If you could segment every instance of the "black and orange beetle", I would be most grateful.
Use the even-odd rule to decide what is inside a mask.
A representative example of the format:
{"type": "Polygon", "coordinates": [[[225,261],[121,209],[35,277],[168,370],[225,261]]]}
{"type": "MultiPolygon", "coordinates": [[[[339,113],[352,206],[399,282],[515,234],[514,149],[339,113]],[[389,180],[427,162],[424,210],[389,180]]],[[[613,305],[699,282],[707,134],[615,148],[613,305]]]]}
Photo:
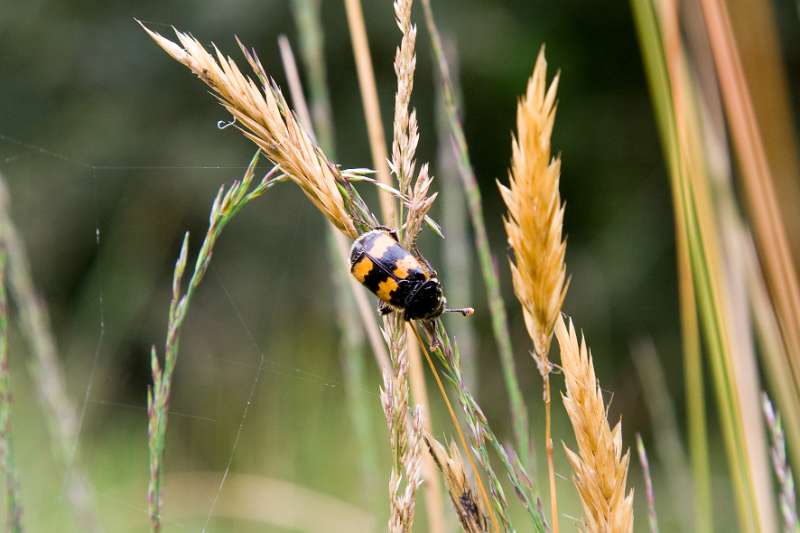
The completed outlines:
{"type": "Polygon", "coordinates": [[[408,321],[422,319],[434,319],[445,312],[458,312],[468,317],[475,311],[471,308],[449,309],[436,273],[421,256],[415,256],[400,245],[395,232],[385,227],[378,227],[363,234],[356,239],[351,248],[351,272],[358,281],[372,291],[380,299],[379,310],[381,314],[387,314],[395,310],[403,312],[403,318],[408,321]]]}

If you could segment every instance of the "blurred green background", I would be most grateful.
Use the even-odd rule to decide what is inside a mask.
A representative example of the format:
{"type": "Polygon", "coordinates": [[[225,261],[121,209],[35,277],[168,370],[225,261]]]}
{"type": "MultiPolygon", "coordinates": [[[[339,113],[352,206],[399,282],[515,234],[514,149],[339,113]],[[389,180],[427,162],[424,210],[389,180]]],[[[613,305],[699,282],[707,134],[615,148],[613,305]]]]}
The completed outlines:
{"type": "MultiPolygon", "coordinates": [[[[233,35],[256,48],[267,70],[285,87],[276,40],[283,32],[297,47],[296,27],[287,1],[230,0],[214,2],[11,1],[0,21],[0,170],[9,182],[14,217],[27,243],[36,282],[49,307],[72,397],[85,412],[78,448],[96,487],[96,505],[108,531],[145,531],[147,524],[145,492],[147,469],[145,393],[149,380],[149,347],[163,345],[173,263],[184,231],[191,230],[195,253],[216,188],[239,177],[254,150],[234,129],[220,130],[215,125],[228,117],[191,75],[154,46],[132,19],[136,16],[161,33],[175,25],[239,58],[233,35]]],[[[670,193],[627,2],[435,0],[439,25],[458,45],[468,143],[484,195],[484,208],[506,298],[519,376],[528,401],[536,450],[543,450],[539,375],[527,353],[531,345],[510,286],[495,178],[506,179],[515,109],[541,43],[546,43],[551,72],[562,71],[553,149],[562,152],[562,196],[566,201],[567,263],[572,282],[564,309],[587,334],[612,421],[622,415],[627,446],[640,431],[650,447],[663,530],[676,530],[682,522],[665,486],[668,477],[652,448],[654,436],[630,350],[633,342],[653,338],[682,425],[682,380],[670,193]]],[[[369,409],[382,471],[374,475],[378,486],[366,485],[347,408],[323,220],[293,185],[279,186],[244,211],[224,233],[207,278],[192,307],[183,335],[168,436],[165,517],[167,530],[196,530],[202,524],[229,460],[231,474],[209,528],[214,531],[325,531],[356,516],[372,515],[378,531],[384,527],[389,460],[377,391],[381,378],[371,358],[366,359],[369,409]],[[257,377],[249,413],[242,425],[242,414],[257,377]],[[313,491],[298,495],[280,481],[313,491]],[[321,495],[340,501],[328,510],[321,495]]],[[[63,492],[64,482],[28,372],[29,351],[19,335],[17,315],[12,311],[13,436],[19,458],[25,522],[30,531],[78,531],[63,492]]],[[[325,45],[339,162],[345,167],[372,166],[343,4],[324,0],[325,45]]],[[[475,256],[468,254],[475,300],[476,313],[478,398],[499,435],[511,439],[507,402],[475,256]]],[[[389,124],[395,84],[391,61],[399,39],[389,1],[367,0],[364,6],[385,121],[389,124]]],[[[431,161],[436,175],[435,83],[427,34],[421,23],[414,103],[421,123],[420,161],[431,161]]],[[[787,72],[800,73],[800,36],[794,2],[776,3],[787,72]]],[[[556,453],[563,513],[581,515],[563,453],[556,453]]],[[[715,495],[722,510],[728,497],[724,459],[712,427],[715,495]]],[[[633,460],[630,481],[637,489],[637,530],[645,531],[640,469],[633,460]]],[[[439,399],[430,388],[438,436],[450,431],[439,399]]],[[[426,237],[422,248],[435,265],[441,261],[442,241],[426,237]]],[[[573,443],[563,412],[556,403],[556,439],[573,443]]],[[[423,510],[416,530],[426,530],[423,510]]],[[[445,287],[466,281],[444,278],[445,287]]]]}

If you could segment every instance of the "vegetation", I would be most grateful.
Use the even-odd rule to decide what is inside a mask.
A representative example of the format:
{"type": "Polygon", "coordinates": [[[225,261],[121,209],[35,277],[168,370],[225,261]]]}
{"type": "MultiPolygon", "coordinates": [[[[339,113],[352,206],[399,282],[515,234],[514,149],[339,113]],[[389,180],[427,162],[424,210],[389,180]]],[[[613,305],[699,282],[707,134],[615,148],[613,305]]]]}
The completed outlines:
{"type": "MultiPolygon", "coordinates": [[[[174,28],[174,41],[153,22],[136,21],[156,45],[197,77],[231,118],[217,127],[237,132],[257,150],[239,179],[217,188],[194,262],[186,230],[172,273],[164,344],[149,351],[146,403],[147,433],[126,450],[147,450],[145,490],[138,486],[120,498],[148,520],[132,525],[110,521],[102,475],[129,467],[114,453],[103,470],[80,442],[88,406],[98,397],[94,380],[107,331],[103,293],[99,297],[99,333],[81,404],[75,401],[45,301],[38,291],[23,237],[11,217],[15,199],[0,189],[0,472],[4,477],[4,524],[9,531],[24,531],[36,508],[26,491],[35,481],[16,454],[20,420],[11,390],[19,380],[8,353],[18,353],[13,318],[30,352],[32,391],[39,398],[58,472],[47,486],[66,495],[69,520],[84,532],[129,527],[161,531],[179,527],[238,530],[248,521],[288,529],[491,532],[580,530],[598,533],[669,530],[674,522],[697,531],[727,530],[732,524],[714,508],[731,495],[741,532],[797,531],[794,471],[800,461],[800,290],[794,258],[792,196],[774,168],[789,168],[771,149],[764,131],[792,131],[767,122],[768,114],[755,98],[733,21],[745,8],[714,0],[690,8],[675,1],[630,0],[671,191],[685,407],[687,460],[660,357],[648,340],[632,350],[651,424],[657,460],[652,470],[633,407],[612,413],[613,395],[626,381],[602,369],[603,352],[596,359],[573,323],[572,301],[593,297],[585,276],[576,276],[566,237],[570,215],[565,202],[578,186],[562,181],[562,155],[554,153],[560,73],[549,79],[543,44],[517,105],[505,180],[497,180],[504,213],[493,218],[473,163],[457,89],[458,77],[430,0],[394,0],[394,94],[390,144],[386,143],[379,89],[360,0],[344,2],[367,133],[374,167],[347,168],[334,146],[338,125],[328,78],[342,74],[327,66],[323,44],[327,27],[319,0],[293,1],[304,71],[299,72],[288,37],[278,43],[291,103],[254,48],[235,38],[251,75],[218,47],[174,28]],[[184,368],[203,372],[195,331],[184,331],[197,314],[206,324],[201,330],[228,365],[236,363],[237,335],[213,324],[202,282],[226,262],[211,259],[243,237],[225,237],[255,209],[242,210],[257,199],[290,198],[292,184],[322,217],[329,231],[303,239],[328,272],[291,299],[335,302],[295,330],[289,369],[272,364],[225,285],[221,289],[258,355],[236,427],[220,425],[226,451],[219,476],[181,470],[180,450],[207,445],[174,430],[182,415],[216,424],[231,415],[227,408],[213,418],[183,413],[182,397],[202,405],[203,389],[194,387],[184,368]],[[448,247],[448,223],[464,224],[455,232],[466,261],[481,273],[483,306],[457,330],[478,339],[483,323],[495,341],[475,345],[481,359],[464,359],[457,339],[441,316],[407,323],[399,312],[379,313],[348,273],[349,243],[374,227],[393,227],[402,246],[423,261],[432,240],[448,247]],[[321,410],[319,424],[332,424],[354,447],[315,442],[304,420],[296,446],[280,446],[281,433],[263,431],[278,457],[301,453],[311,480],[324,463],[347,496],[332,497],[312,482],[297,484],[252,474],[236,453],[258,458],[249,413],[268,370],[317,383],[315,405],[342,405],[342,411],[321,410]],[[439,142],[456,166],[448,186],[440,187],[436,167],[425,161],[435,140],[420,107],[418,53],[430,49],[440,107],[439,142]],[[343,385],[301,370],[309,346],[340,355],[343,385]],[[503,227],[508,248],[508,270],[495,260],[489,237],[491,224],[503,227]],[[690,476],[692,509],[666,510],[662,491],[680,497],[690,476]],[[521,320],[508,320],[501,280],[508,278],[521,308],[521,320]],[[486,365],[498,371],[501,403],[482,390],[486,365]],[[342,341],[330,343],[315,323],[335,323],[342,341]],[[439,202],[465,220],[436,221],[439,202]],[[428,40],[418,39],[416,18],[423,17],[428,40]],[[546,470],[538,471],[536,450],[544,450],[546,470]],[[372,421],[381,407],[386,434],[372,421]],[[633,434],[640,462],[631,467],[633,434]],[[366,370],[371,351],[379,376],[366,370]],[[519,365],[528,350],[536,367],[519,365]],[[341,388],[345,396],[327,397],[325,392],[341,388]],[[467,245],[465,228],[470,227],[475,241],[467,245]],[[359,476],[349,476],[351,464],[359,464],[359,476]],[[559,355],[550,354],[554,336],[559,355]],[[724,458],[713,451],[721,441],[724,458]]],[[[266,209],[267,234],[293,227],[266,209]]],[[[279,263],[310,276],[288,251],[279,263]]],[[[759,94],[785,98],[781,84],[765,85],[759,94]]],[[[620,230],[611,237],[618,249],[625,249],[627,236],[620,230]]],[[[762,7],[750,8],[769,24],[771,14],[762,7]]],[[[589,322],[584,329],[593,339],[603,333],[589,322]]],[[[100,222],[95,223],[95,245],[101,247],[100,222]]],[[[84,164],[94,177],[103,167],[84,164]]],[[[446,288],[467,281],[442,279],[446,288]]],[[[37,148],[0,135],[28,150],[37,148]]]]}

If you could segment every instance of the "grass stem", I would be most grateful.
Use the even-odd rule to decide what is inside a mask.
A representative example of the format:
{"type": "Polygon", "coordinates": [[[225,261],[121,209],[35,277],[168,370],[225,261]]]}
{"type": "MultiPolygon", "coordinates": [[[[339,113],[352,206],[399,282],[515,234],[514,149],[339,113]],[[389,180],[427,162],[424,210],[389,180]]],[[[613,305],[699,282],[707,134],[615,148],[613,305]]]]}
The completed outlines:
{"type": "MultiPolygon", "coordinates": [[[[356,65],[360,89],[366,121],[373,163],[380,183],[390,186],[391,180],[388,164],[389,159],[376,85],[374,72],[363,14],[361,0],[345,0],[345,6],[356,65]]],[[[397,226],[400,222],[397,217],[394,201],[388,193],[381,191],[379,195],[381,210],[385,223],[391,226],[397,226]]]]}
{"type": "MultiPolygon", "coordinates": [[[[335,303],[341,337],[340,355],[346,383],[347,402],[361,454],[362,472],[366,494],[374,495],[377,488],[378,459],[372,431],[366,394],[364,340],[364,334],[352,318],[359,314],[370,340],[374,342],[372,349],[379,367],[388,369],[389,363],[385,345],[382,341],[372,312],[359,313],[356,300],[359,296],[364,296],[363,291],[352,282],[347,264],[348,242],[333,226],[329,226],[327,236],[333,281],[336,291],[335,303]]],[[[334,157],[332,112],[329,107],[328,91],[322,56],[323,35],[318,0],[295,0],[293,4],[308,76],[312,80],[311,93],[314,120],[309,112],[292,50],[288,40],[282,36],[279,40],[283,64],[292,97],[302,125],[320,142],[320,146],[329,156],[334,157]]]]}
{"type": "Polygon", "coordinates": [[[95,512],[91,485],[82,465],[77,456],[78,436],[78,418],[76,409],[67,392],[63,369],[60,364],[56,344],[43,298],[35,291],[28,258],[21,238],[11,218],[8,194],[4,179],[0,176],[0,237],[3,241],[8,257],[10,293],[15,300],[21,316],[22,332],[34,355],[33,370],[38,394],[43,404],[52,442],[58,457],[66,471],[66,486],[67,496],[83,531],[94,532],[102,531],[95,512]]]}
{"type": "Polygon", "coordinates": [[[172,395],[172,382],[179,352],[180,336],[193,296],[200,285],[207,271],[217,242],[223,230],[245,205],[260,196],[278,180],[273,178],[280,168],[275,166],[256,186],[252,186],[259,154],[258,151],[251,161],[241,181],[235,181],[226,191],[224,186],[220,188],[212,206],[209,218],[209,226],[199,252],[187,288],[183,290],[183,278],[188,259],[189,233],[185,235],[173,276],[173,292],[168,315],[168,323],[164,351],[164,364],[160,363],[155,346],[151,352],[151,370],[153,382],[147,393],[148,425],[148,437],[150,472],[148,487],[148,509],[151,531],[158,532],[162,527],[162,485],[164,474],[163,464],[169,408],[172,395]]]}
{"type": "Polygon", "coordinates": [[[464,132],[456,102],[454,87],[445,55],[441,36],[435,22],[430,0],[422,0],[426,23],[433,50],[436,67],[440,76],[447,114],[454,142],[454,149],[457,155],[459,173],[465,190],[468,209],[474,232],[474,239],[487,296],[493,331],[497,344],[505,384],[509,398],[511,415],[517,447],[526,467],[532,466],[529,439],[529,428],[527,408],[517,379],[506,311],[500,288],[498,273],[490,247],[483,214],[481,195],[471,162],[464,132]]]}
{"type": "Polygon", "coordinates": [[[499,532],[500,530],[492,505],[476,464],[470,447],[467,442],[459,423],[458,419],[448,398],[448,396],[435,365],[426,348],[417,328],[412,326],[413,331],[427,363],[435,380],[441,396],[445,404],[452,422],[462,446],[466,454],[474,474],[476,483],[487,510],[492,526],[493,531],[499,532]]]}
{"type": "Polygon", "coordinates": [[[8,256],[4,242],[0,242],[0,469],[4,476],[5,493],[6,531],[13,533],[22,533],[22,509],[19,484],[13,450],[11,434],[11,407],[12,401],[11,380],[9,363],[8,332],[8,310],[6,294],[6,268],[8,256]]]}

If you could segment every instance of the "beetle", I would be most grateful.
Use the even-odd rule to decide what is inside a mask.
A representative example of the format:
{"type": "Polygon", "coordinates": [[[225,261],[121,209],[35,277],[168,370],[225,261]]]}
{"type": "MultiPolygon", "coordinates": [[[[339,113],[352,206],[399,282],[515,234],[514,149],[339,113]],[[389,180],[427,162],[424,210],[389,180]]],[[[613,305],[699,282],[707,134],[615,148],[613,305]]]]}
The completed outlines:
{"type": "Polygon", "coordinates": [[[351,274],[379,298],[379,312],[383,315],[396,311],[402,311],[405,321],[435,319],[445,312],[458,312],[468,317],[475,311],[471,308],[450,309],[446,307],[446,300],[436,273],[421,255],[415,255],[402,247],[398,240],[396,232],[387,227],[380,226],[359,236],[351,246],[351,274]]]}

